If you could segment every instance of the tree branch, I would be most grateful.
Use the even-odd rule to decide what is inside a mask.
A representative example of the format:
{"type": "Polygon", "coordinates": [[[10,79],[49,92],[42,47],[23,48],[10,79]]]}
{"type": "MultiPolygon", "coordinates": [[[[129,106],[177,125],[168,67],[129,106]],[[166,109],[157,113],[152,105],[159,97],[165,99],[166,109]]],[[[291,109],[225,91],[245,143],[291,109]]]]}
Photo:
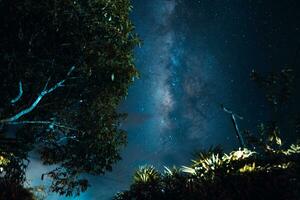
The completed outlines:
{"type": "Polygon", "coordinates": [[[78,131],[79,130],[72,127],[67,126],[59,123],[56,123],[52,121],[13,121],[11,122],[7,122],[7,124],[14,125],[31,124],[38,124],[47,125],[60,128],[74,131],[78,131]]]}
{"type": "Polygon", "coordinates": [[[23,94],[23,90],[22,83],[23,82],[19,81],[19,92],[18,96],[11,100],[11,104],[15,104],[16,102],[20,100],[23,94]]]}
{"type": "MultiPolygon", "coordinates": [[[[34,102],[28,108],[24,109],[18,113],[13,116],[6,119],[0,120],[0,123],[5,123],[12,122],[16,121],[23,116],[31,112],[36,108],[39,103],[43,98],[45,96],[49,94],[55,90],[60,87],[63,87],[65,82],[68,79],[65,79],[57,83],[52,87],[48,89],[47,89],[49,81],[50,81],[50,76],[49,78],[45,85],[43,90],[42,91],[38,96],[34,102]]],[[[69,76],[75,68],[75,66],[72,66],[70,70],[68,71],[67,76],[69,76]]]]}
{"type": "Polygon", "coordinates": [[[238,138],[240,145],[240,146],[244,148],[245,146],[244,140],[242,135],[241,135],[236,119],[237,116],[239,119],[243,119],[243,117],[242,117],[239,115],[238,115],[232,111],[226,108],[225,108],[223,104],[221,104],[222,109],[227,113],[231,115],[231,120],[234,126],[236,134],[237,139],[238,138]]]}

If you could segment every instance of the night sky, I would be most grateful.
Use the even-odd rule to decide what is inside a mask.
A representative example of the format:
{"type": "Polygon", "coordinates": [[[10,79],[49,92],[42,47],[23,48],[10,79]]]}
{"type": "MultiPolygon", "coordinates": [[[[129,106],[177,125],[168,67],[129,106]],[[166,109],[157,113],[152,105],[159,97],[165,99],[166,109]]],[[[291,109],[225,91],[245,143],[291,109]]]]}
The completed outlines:
{"type": "MultiPolygon", "coordinates": [[[[241,129],[255,129],[257,124],[267,119],[269,111],[262,93],[250,79],[249,76],[252,69],[265,72],[289,66],[299,65],[300,1],[294,0],[283,1],[279,0],[133,0],[133,6],[132,19],[136,27],[137,32],[143,41],[141,48],[136,48],[136,65],[142,76],[130,87],[129,95],[120,107],[120,112],[125,112],[129,114],[128,118],[121,126],[128,131],[128,144],[122,154],[123,160],[116,164],[112,172],[103,177],[91,177],[92,187],[84,194],[76,199],[84,200],[109,199],[118,191],[125,189],[130,185],[132,174],[140,165],[151,164],[162,170],[163,166],[182,165],[188,164],[194,150],[201,149],[220,144],[227,151],[239,147],[229,116],[220,108],[221,103],[243,116],[244,120],[238,121],[241,129]]],[[[29,174],[34,179],[41,174],[38,169],[38,163],[33,160],[29,174]]],[[[53,194],[49,199],[58,199],[53,194]]]]}

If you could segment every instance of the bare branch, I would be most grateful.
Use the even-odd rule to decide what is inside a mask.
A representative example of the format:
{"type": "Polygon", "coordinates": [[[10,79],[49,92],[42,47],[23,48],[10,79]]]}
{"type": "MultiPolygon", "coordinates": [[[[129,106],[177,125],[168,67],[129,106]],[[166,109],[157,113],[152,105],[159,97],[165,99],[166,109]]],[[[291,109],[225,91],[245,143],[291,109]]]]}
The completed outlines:
{"type": "Polygon", "coordinates": [[[21,98],[23,94],[23,88],[22,83],[23,82],[19,81],[19,92],[18,96],[11,100],[11,103],[14,104],[21,99],[21,98]]]}
{"type": "Polygon", "coordinates": [[[232,111],[228,109],[222,104],[221,106],[223,110],[227,113],[231,115],[231,120],[234,126],[236,134],[237,139],[238,138],[240,145],[240,146],[245,147],[245,145],[243,137],[240,132],[236,119],[237,116],[239,119],[243,119],[243,117],[242,117],[239,115],[238,115],[232,111]]]}
{"type": "MultiPolygon", "coordinates": [[[[47,89],[50,80],[50,76],[49,78],[45,85],[43,90],[42,91],[38,96],[34,102],[28,108],[24,109],[18,113],[13,116],[6,119],[0,120],[0,123],[4,123],[13,122],[17,120],[23,116],[31,112],[36,108],[39,103],[43,98],[43,97],[57,89],[57,88],[62,87],[64,86],[64,82],[68,79],[65,79],[57,83],[52,87],[49,89],[47,89]]],[[[68,77],[75,68],[75,66],[72,66],[68,73],[67,74],[68,77]]]]}
{"type": "Polygon", "coordinates": [[[237,114],[230,110],[223,106],[225,105],[221,104],[222,109],[227,113],[232,115],[232,114],[239,118],[239,119],[243,120],[243,117],[237,114]]]}
{"type": "Polygon", "coordinates": [[[67,76],[71,76],[69,75],[74,71],[75,67],[76,66],[72,66],[69,71],[68,70],[67,76]]]}
{"type": "Polygon", "coordinates": [[[77,131],[79,130],[72,127],[67,126],[59,123],[56,123],[52,121],[10,121],[12,122],[8,122],[6,123],[10,125],[14,125],[31,124],[36,124],[47,125],[60,128],[68,130],[77,131]]]}
{"type": "Polygon", "coordinates": [[[67,141],[67,140],[71,140],[79,142],[79,140],[75,137],[77,136],[67,136],[60,138],[57,143],[60,144],[61,144],[67,141]]]}

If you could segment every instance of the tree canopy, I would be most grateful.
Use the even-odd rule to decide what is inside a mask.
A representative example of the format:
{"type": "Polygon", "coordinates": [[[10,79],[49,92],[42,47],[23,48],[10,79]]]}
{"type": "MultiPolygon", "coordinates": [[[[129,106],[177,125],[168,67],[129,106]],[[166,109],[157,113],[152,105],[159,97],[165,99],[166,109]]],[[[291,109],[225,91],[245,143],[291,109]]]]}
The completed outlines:
{"type": "Polygon", "coordinates": [[[0,0],[0,7],[0,106],[0,157],[7,159],[6,163],[1,163],[1,177],[17,183],[23,183],[26,179],[24,172],[28,164],[28,153],[33,150],[40,153],[43,163],[47,165],[56,165],[55,169],[42,175],[42,178],[48,177],[52,178],[51,190],[66,195],[78,194],[89,186],[87,180],[79,178],[82,173],[87,173],[95,175],[102,174],[111,169],[113,164],[120,159],[119,151],[126,143],[126,133],[118,127],[125,114],[117,113],[117,108],[120,102],[127,94],[128,87],[138,75],[137,71],[134,65],[133,49],[140,42],[134,31],[134,27],[129,18],[131,7],[130,0],[46,0],[42,1],[28,0],[0,0]]]}

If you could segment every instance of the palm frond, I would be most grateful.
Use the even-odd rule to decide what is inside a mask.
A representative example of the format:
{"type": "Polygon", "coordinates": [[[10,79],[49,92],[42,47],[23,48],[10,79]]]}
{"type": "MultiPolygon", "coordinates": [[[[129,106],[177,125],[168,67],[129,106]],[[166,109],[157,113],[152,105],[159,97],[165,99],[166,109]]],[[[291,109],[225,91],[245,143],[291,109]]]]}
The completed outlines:
{"type": "Polygon", "coordinates": [[[146,183],[151,181],[158,180],[160,178],[160,174],[159,173],[154,167],[154,166],[149,165],[151,166],[141,166],[135,173],[133,178],[135,183],[146,183]]]}

